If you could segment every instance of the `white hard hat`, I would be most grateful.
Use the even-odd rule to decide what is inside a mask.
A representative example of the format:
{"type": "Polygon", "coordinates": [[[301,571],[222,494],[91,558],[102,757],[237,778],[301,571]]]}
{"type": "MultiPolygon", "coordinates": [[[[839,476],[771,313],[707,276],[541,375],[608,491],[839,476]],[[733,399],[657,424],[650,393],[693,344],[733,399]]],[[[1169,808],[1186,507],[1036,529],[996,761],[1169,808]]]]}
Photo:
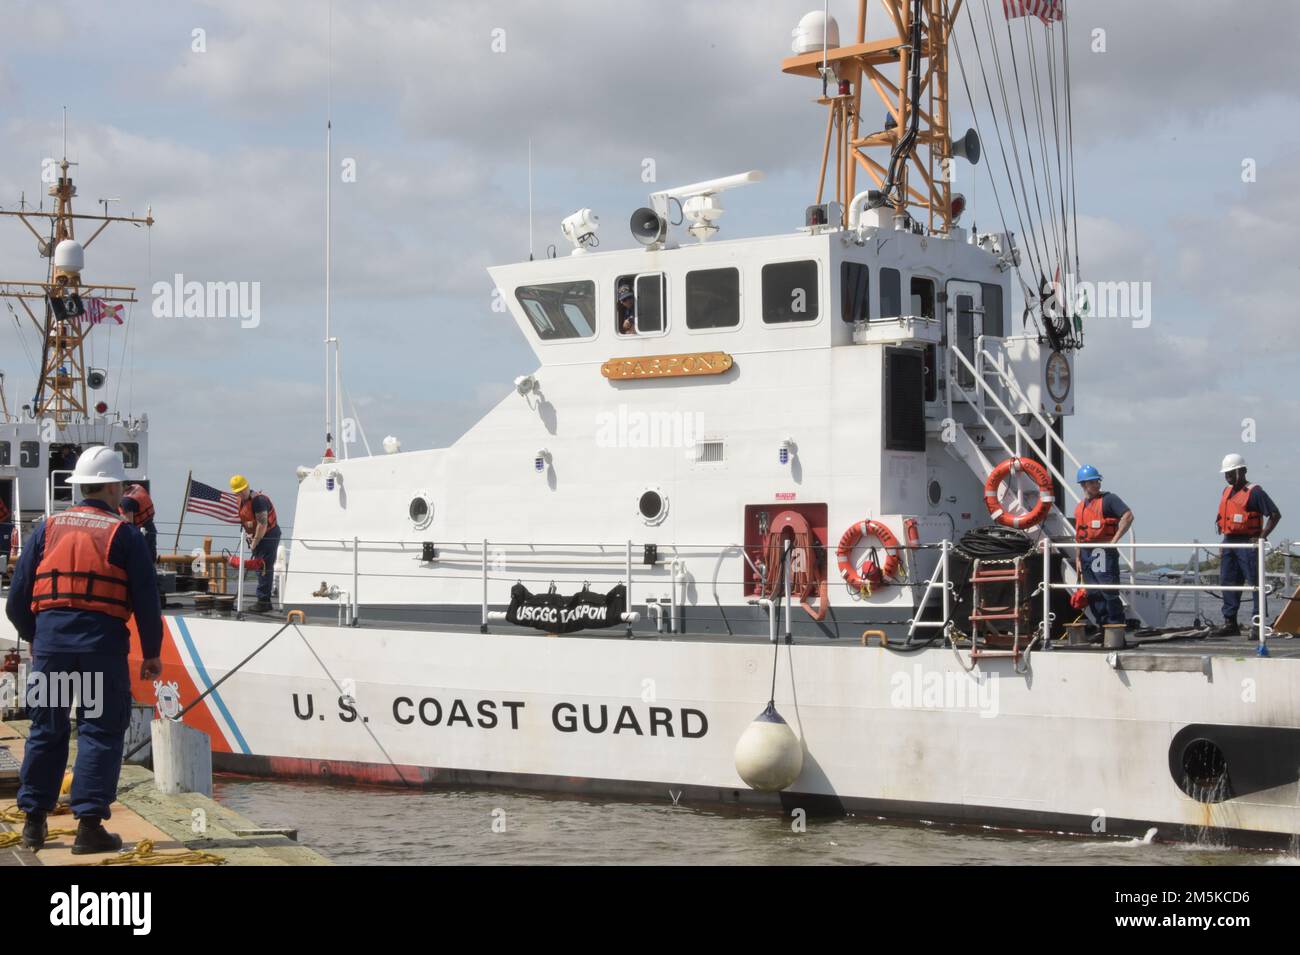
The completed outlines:
{"type": "Polygon", "coordinates": [[[93,446],[82,452],[68,481],[70,485],[102,484],[128,481],[121,454],[104,446],[93,446]]]}
{"type": "Polygon", "coordinates": [[[1225,473],[1246,467],[1246,461],[1240,454],[1232,453],[1225,456],[1222,461],[1221,472],[1225,473]]]}

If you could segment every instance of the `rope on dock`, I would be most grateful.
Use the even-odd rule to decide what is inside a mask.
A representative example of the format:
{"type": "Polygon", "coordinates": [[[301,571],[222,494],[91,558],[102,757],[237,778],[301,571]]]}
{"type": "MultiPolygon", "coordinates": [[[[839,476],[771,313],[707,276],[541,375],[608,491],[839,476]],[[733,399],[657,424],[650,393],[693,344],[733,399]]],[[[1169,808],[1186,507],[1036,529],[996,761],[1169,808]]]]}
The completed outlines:
{"type": "MultiPolygon", "coordinates": [[[[75,866],[86,867],[123,865],[138,866],[177,865],[223,865],[228,861],[222,856],[215,853],[196,850],[184,850],[162,853],[155,851],[153,839],[142,839],[131,849],[94,862],[74,863],[75,866]]],[[[15,805],[0,808],[0,822],[21,828],[27,816],[15,805]]],[[[0,849],[20,845],[22,832],[16,830],[11,832],[0,832],[0,849]]],[[[47,842],[56,837],[76,837],[77,829],[60,829],[50,828],[47,833],[47,842]]],[[[66,807],[60,806],[48,815],[66,815],[71,812],[66,807]]]]}

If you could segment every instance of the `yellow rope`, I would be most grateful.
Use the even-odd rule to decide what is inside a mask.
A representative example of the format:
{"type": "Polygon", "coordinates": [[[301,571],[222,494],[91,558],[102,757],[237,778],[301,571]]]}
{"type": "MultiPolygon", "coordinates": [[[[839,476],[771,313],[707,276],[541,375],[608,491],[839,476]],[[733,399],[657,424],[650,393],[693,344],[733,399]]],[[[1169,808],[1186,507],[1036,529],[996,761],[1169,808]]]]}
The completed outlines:
{"type": "MultiPolygon", "coordinates": [[[[73,864],[80,866],[96,866],[129,865],[135,866],[225,864],[226,859],[218,854],[194,850],[181,850],[176,852],[156,853],[152,839],[141,839],[132,849],[98,861],[73,864]]],[[[21,827],[27,816],[14,805],[5,807],[0,807],[0,822],[21,827]]],[[[21,832],[0,832],[0,848],[7,848],[21,843],[21,832]]],[[[75,836],[77,829],[48,829],[47,841],[56,837],[75,836]]],[[[67,814],[71,811],[63,805],[50,812],[50,816],[67,814]]]]}

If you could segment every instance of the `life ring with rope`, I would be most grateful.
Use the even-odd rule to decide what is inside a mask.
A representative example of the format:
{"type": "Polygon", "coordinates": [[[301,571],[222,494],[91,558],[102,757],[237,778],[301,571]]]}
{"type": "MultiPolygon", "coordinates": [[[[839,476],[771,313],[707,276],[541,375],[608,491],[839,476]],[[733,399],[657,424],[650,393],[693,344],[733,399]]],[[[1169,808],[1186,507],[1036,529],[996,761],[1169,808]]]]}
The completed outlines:
{"type": "Polygon", "coordinates": [[[887,526],[880,522],[868,519],[853,524],[843,533],[836,552],[839,572],[849,586],[865,596],[869,596],[879,587],[887,586],[890,578],[895,577],[901,564],[897,551],[899,542],[887,526]],[[852,558],[853,549],[866,537],[875,537],[888,554],[880,566],[870,559],[865,560],[860,568],[855,567],[852,558]]]}
{"type": "Polygon", "coordinates": [[[1032,528],[1043,522],[1049,514],[1054,501],[1054,490],[1051,476],[1043,465],[1028,457],[1012,457],[1004,460],[995,467],[986,481],[984,492],[986,506],[994,521],[1004,526],[1019,529],[1032,528]],[[1035,506],[1025,514],[1013,514],[1003,508],[1000,502],[1000,488],[1012,473],[1022,472],[1030,476],[1038,488],[1038,497],[1035,506]]]}

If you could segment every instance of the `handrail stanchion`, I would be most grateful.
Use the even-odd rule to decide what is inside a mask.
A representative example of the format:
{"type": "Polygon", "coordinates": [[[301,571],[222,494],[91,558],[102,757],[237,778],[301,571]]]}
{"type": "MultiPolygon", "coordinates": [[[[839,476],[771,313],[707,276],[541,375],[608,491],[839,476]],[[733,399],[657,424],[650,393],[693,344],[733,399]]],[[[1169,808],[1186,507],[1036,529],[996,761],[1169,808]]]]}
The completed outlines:
{"type": "Polygon", "coordinates": [[[949,557],[951,542],[945,539],[942,545],[941,557],[943,590],[942,594],[943,624],[945,629],[950,618],[949,571],[949,557]]]}
{"type": "MultiPolygon", "coordinates": [[[[1192,552],[1192,566],[1194,578],[1194,583],[1198,585],[1201,583],[1201,578],[1199,556],[1199,541],[1194,539],[1195,546],[1192,552]]],[[[1199,587],[1193,593],[1193,605],[1194,619],[1198,625],[1201,621],[1200,602],[1201,593],[1199,587]]]]}
{"type": "MultiPolygon", "coordinates": [[[[631,612],[632,604],[632,539],[626,540],[626,582],[625,605],[628,611],[631,612]]],[[[629,619],[626,632],[629,637],[633,634],[632,624],[629,619]]]]}
{"type": "Polygon", "coordinates": [[[1261,536],[1256,540],[1257,574],[1257,590],[1258,644],[1257,655],[1262,656],[1268,656],[1268,651],[1266,639],[1267,626],[1266,589],[1267,584],[1266,571],[1266,555],[1265,538],[1261,536]]]}
{"type": "Polygon", "coordinates": [[[488,633],[488,539],[482,539],[481,553],[482,599],[480,633],[488,633]]]}
{"type": "Polygon", "coordinates": [[[1043,650],[1051,650],[1051,633],[1050,625],[1051,605],[1051,540],[1044,528],[1042,541],[1043,549],[1043,612],[1042,616],[1043,638],[1043,650]]]}
{"type": "Polygon", "coordinates": [[[785,542],[784,569],[784,631],[787,644],[791,641],[791,586],[790,573],[791,567],[792,541],[788,538],[785,542]]]}
{"type": "Polygon", "coordinates": [[[353,575],[351,596],[352,600],[351,625],[357,626],[359,604],[358,592],[359,576],[359,540],[357,536],[353,537],[353,575]]]}
{"type": "Polygon", "coordinates": [[[237,589],[235,610],[237,614],[242,613],[245,571],[245,563],[244,559],[245,549],[245,534],[239,533],[239,572],[237,576],[237,589]]]}

